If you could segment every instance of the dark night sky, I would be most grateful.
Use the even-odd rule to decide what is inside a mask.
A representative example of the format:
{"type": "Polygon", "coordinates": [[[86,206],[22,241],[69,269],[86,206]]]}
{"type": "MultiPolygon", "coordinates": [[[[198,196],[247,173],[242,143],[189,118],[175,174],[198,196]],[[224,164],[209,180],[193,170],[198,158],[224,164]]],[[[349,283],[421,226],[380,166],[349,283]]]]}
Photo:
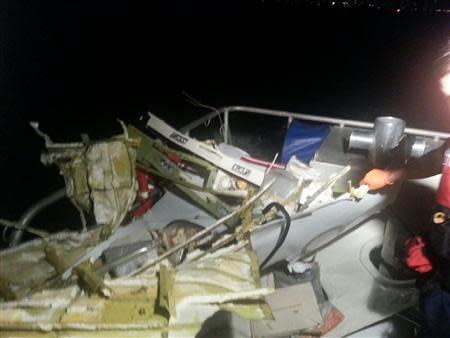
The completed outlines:
{"type": "Polygon", "coordinates": [[[179,126],[204,113],[186,103],[181,93],[185,91],[205,103],[217,106],[243,104],[367,120],[379,114],[392,114],[407,118],[408,125],[450,131],[450,117],[438,88],[436,68],[433,64],[450,33],[450,15],[416,16],[358,10],[321,10],[263,1],[148,1],[143,5],[71,1],[7,1],[0,4],[0,161],[1,177],[5,203],[1,203],[0,216],[15,217],[32,201],[59,186],[61,181],[54,169],[44,168],[39,162],[39,153],[43,145],[27,125],[28,120],[39,120],[43,129],[57,140],[76,140],[81,133],[87,132],[94,137],[105,137],[119,131],[115,118],[134,121],[147,109],[179,126]]]}

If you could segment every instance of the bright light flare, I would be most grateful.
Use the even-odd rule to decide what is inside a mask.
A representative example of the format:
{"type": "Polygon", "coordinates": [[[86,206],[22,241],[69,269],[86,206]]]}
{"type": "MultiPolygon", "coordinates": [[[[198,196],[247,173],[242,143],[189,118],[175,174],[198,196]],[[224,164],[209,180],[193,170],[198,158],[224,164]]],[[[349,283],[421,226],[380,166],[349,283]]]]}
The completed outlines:
{"type": "Polygon", "coordinates": [[[449,70],[446,75],[443,76],[440,81],[442,91],[445,95],[450,97],[450,70],[449,70]]]}

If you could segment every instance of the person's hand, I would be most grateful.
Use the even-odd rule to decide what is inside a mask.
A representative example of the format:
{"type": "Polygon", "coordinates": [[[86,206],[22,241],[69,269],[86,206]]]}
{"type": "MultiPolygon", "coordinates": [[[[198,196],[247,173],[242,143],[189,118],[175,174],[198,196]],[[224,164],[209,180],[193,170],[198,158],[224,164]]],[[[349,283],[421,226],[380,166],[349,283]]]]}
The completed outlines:
{"type": "Polygon", "coordinates": [[[374,170],[369,171],[360,182],[359,184],[362,185],[368,185],[370,191],[382,189],[382,188],[386,186],[394,183],[389,179],[390,177],[390,172],[385,170],[376,169],[372,169],[374,170]]]}

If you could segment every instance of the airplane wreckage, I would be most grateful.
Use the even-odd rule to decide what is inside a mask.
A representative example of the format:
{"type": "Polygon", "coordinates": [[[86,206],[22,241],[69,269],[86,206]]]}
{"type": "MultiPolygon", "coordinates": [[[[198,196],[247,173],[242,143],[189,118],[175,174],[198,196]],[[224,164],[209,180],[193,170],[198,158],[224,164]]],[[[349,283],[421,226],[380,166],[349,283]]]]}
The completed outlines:
{"type": "Polygon", "coordinates": [[[34,122],[30,124],[46,143],[40,160],[46,165],[57,165],[66,186],[31,206],[18,221],[0,220],[11,246],[0,252],[0,321],[2,337],[275,337],[345,336],[414,306],[417,301],[413,275],[403,269],[400,245],[405,237],[404,228],[417,223],[430,190],[437,185],[438,179],[409,182],[375,193],[367,193],[368,188],[357,184],[367,169],[421,156],[450,136],[444,133],[407,128],[401,119],[380,116],[374,123],[329,118],[248,107],[228,107],[213,112],[178,131],[151,113],[143,130],[122,123],[123,134],[104,140],[92,140],[84,135],[80,143],[54,143],[34,122]],[[280,162],[271,151],[275,142],[266,138],[268,147],[231,134],[231,125],[242,127],[237,120],[248,113],[253,117],[281,121],[284,143],[280,162]],[[80,230],[49,233],[31,222],[36,215],[63,198],[69,198],[82,217],[80,230]],[[21,244],[24,232],[35,237],[21,244]]]}

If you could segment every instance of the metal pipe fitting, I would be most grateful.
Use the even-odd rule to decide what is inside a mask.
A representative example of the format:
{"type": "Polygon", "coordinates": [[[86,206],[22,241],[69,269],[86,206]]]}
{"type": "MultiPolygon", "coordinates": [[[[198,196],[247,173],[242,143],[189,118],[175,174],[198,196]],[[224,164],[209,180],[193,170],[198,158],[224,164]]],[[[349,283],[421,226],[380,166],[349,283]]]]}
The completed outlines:
{"type": "Polygon", "coordinates": [[[374,142],[370,151],[369,156],[373,164],[384,165],[389,157],[391,150],[398,146],[404,135],[404,132],[406,125],[405,121],[401,119],[389,116],[382,116],[384,117],[379,117],[375,120],[374,129],[374,142]]]}
{"type": "Polygon", "coordinates": [[[415,158],[419,158],[423,156],[426,152],[427,144],[425,139],[423,138],[415,138],[415,140],[411,148],[410,155],[411,157],[415,158]]]}
{"type": "Polygon", "coordinates": [[[375,120],[374,127],[372,132],[358,131],[353,131],[350,136],[349,143],[349,149],[365,150],[369,150],[369,157],[372,163],[377,166],[383,166],[389,158],[391,150],[398,146],[404,135],[406,125],[404,120],[389,116],[382,116],[384,117],[379,117],[375,120]]]}
{"type": "Polygon", "coordinates": [[[349,141],[349,146],[351,149],[360,150],[367,150],[371,148],[374,141],[374,133],[372,132],[360,131],[353,131],[350,136],[349,141]]]}

